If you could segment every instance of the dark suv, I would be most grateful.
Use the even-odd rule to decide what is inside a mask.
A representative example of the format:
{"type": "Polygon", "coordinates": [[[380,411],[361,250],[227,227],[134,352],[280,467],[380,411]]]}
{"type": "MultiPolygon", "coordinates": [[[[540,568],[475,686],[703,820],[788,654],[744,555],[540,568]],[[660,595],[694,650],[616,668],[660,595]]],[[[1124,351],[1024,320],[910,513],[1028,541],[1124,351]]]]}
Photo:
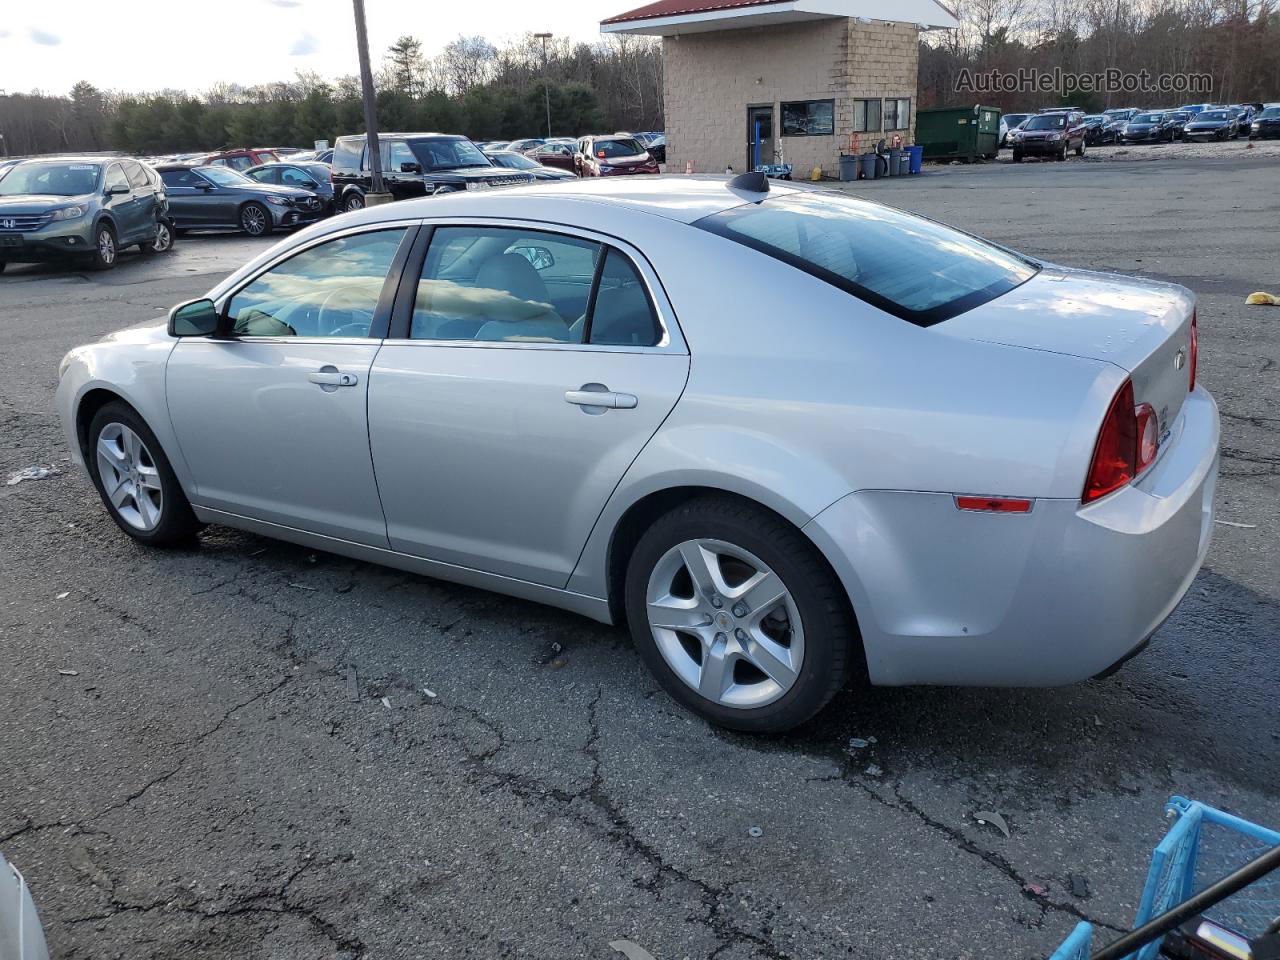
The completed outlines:
{"type": "Polygon", "coordinates": [[[1013,147],[1012,160],[1019,163],[1025,156],[1051,157],[1058,160],[1066,160],[1068,151],[1074,149],[1077,156],[1083,156],[1086,149],[1086,128],[1083,111],[1056,110],[1051,112],[1043,112],[1031,117],[1022,124],[1019,137],[1013,147]]]}
{"type": "MultiPolygon", "coordinates": [[[[466,190],[511,186],[533,182],[534,177],[526,172],[497,167],[468,139],[462,136],[433,133],[389,133],[378,136],[384,184],[395,200],[466,190]]],[[[342,211],[362,209],[365,194],[373,189],[365,135],[338,137],[331,163],[335,205],[342,211]]]]}

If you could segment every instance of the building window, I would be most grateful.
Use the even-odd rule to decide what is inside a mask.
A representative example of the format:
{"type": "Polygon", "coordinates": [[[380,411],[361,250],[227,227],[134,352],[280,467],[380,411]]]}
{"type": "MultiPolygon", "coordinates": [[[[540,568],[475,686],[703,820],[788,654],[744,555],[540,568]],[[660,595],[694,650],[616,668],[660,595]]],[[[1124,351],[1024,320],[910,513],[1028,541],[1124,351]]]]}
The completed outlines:
{"type": "Polygon", "coordinates": [[[902,98],[898,99],[885,99],[884,104],[884,130],[902,130],[910,127],[910,116],[911,102],[910,98],[902,98]]]}
{"type": "Polygon", "coordinates": [[[784,102],[781,106],[783,136],[813,136],[834,134],[834,100],[816,100],[814,101],[784,102]]]}
{"type": "Polygon", "coordinates": [[[855,132],[878,132],[882,130],[881,117],[881,99],[859,99],[854,101],[854,117],[853,128],[855,132]]]}

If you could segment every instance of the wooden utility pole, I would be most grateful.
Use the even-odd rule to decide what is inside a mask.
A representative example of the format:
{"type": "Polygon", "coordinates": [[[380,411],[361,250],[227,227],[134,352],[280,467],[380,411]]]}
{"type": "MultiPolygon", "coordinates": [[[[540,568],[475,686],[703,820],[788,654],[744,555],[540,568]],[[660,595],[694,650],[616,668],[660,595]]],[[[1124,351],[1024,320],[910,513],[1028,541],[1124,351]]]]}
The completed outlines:
{"type": "MultiPolygon", "coordinates": [[[[365,122],[368,148],[367,152],[371,173],[371,193],[378,196],[373,202],[377,203],[390,198],[385,196],[385,187],[383,182],[376,112],[376,98],[370,64],[364,5],[364,0],[353,0],[365,122]]],[[[370,200],[367,194],[366,203],[370,200]]]]}

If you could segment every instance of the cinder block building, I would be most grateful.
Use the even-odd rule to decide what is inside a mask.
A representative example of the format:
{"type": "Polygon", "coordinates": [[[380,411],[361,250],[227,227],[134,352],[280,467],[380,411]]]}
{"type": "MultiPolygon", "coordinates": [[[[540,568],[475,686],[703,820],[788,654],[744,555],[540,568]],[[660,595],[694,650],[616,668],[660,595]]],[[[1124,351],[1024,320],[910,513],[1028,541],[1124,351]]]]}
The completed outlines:
{"type": "Polygon", "coordinates": [[[841,153],[848,153],[854,133],[863,151],[880,138],[913,143],[920,31],[957,27],[957,20],[935,0],[661,0],[601,21],[601,32],[662,36],[667,170],[682,173],[690,163],[697,173],[721,173],[728,167],[740,172],[764,163],[792,163],[797,179],[816,166],[835,175],[841,153]]]}

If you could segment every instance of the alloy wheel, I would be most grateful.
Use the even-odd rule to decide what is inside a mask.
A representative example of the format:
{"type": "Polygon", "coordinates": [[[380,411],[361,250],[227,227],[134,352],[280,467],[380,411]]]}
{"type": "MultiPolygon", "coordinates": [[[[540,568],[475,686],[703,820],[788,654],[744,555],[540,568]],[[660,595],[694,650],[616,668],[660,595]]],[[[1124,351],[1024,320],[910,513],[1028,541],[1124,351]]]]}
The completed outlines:
{"type": "Polygon", "coordinates": [[[257,206],[251,205],[245,207],[241,214],[241,223],[243,231],[252,236],[258,236],[266,232],[266,220],[267,214],[257,206]]]}
{"type": "Polygon", "coordinates": [[[157,224],[156,235],[150,248],[157,253],[163,253],[168,251],[171,247],[173,243],[173,234],[171,229],[167,223],[162,221],[157,224]]]}
{"type": "Polygon", "coordinates": [[[97,246],[100,259],[102,263],[109,266],[114,263],[116,256],[116,248],[114,236],[109,229],[104,228],[99,230],[97,238],[97,246]]]}
{"type": "Polygon", "coordinates": [[[147,532],[155,529],[160,522],[164,506],[161,479],[154,459],[140,436],[127,426],[118,422],[110,422],[100,431],[96,446],[96,455],[99,477],[108,499],[120,517],[130,526],[140,531],[147,532]]]}
{"type": "Polygon", "coordinates": [[[680,542],[662,555],[649,577],[646,593],[646,615],[656,646],[669,667],[687,685],[717,705],[741,709],[761,707],[780,699],[796,684],[804,659],[804,634],[796,602],[780,577],[751,552],[723,540],[699,539],[680,542]]]}
{"type": "Polygon", "coordinates": [[[346,199],[344,206],[345,211],[350,212],[356,211],[362,209],[365,205],[362,197],[357,194],[353,194],[346,199]]]}

